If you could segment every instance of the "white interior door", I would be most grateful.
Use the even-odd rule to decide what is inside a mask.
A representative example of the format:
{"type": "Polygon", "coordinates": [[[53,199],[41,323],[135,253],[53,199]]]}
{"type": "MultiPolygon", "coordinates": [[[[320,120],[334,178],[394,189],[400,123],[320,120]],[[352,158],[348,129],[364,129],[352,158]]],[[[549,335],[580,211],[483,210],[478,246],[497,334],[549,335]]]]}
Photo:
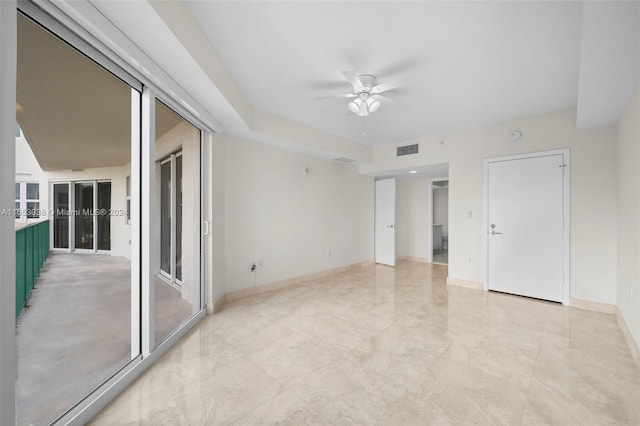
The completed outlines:
{"type": "Polygon", "coordinates": [[[396,187],[396,183],[395,179],[386,179],[375,182],[375,257],[376,263],[395,266],[395,202],[396,198],[395,193],[396,187]]]}
{"type": "Polygon", "coordinates": [[[566,167],[564,153],[491,161],[487,163],[487,256],[487,279],[488,289],[553,301],[563,301],[565,254],[564,222],[565,218],[565,195],[564,175],[566,167]]]}

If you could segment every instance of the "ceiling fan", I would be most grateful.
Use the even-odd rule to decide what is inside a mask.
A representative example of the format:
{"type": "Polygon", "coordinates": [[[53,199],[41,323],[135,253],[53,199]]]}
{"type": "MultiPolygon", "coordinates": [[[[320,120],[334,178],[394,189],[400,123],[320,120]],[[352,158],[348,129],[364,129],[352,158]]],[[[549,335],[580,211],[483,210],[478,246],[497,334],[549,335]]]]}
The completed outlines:
{"type": "Polygon", "coordinates": [[[335,98],[348,98],[352,99],[348,104],[349,110],[359,116],[365,117],[379,109],[381,103],[379,97],[385,92],[392,90],[394,87],[389,87],[383,84],[378,84],[376,76],[366,74],[358,75],[355,71],[343,71],[342,73],[353,87],[353,93],[334,96],[330,96],[315,98],[316,100],[320,99],[335,98]]]}

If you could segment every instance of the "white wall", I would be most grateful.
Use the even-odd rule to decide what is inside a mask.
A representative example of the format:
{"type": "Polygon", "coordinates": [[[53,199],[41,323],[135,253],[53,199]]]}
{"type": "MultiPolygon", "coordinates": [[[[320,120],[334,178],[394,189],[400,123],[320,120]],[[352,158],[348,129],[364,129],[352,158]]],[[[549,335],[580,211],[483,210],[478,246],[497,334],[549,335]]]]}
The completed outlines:
{"type": "Polygon", "coordinates": [[[640,85],[636,91],[618,126],[618,177],[617,188],[619,200],[618,213],[618,289],[617,306],[638,346],[640,346],[640,170],[640,85]]]}
{"type": "Polygon", "coordinates": [[[373,259],[374,178],[359,176],[355,166],[236,138],[216,136],[225,142],[226,158],[225,192],[226,196],[226,292],[252,287],[251,260],[262,260],[264,265],[255,272],[255,284],[262,285],[373,259]],[[304,168],[310,168],[311,174],[304,174],[304,168]]]}
{"type": "Polygon", "coordinates": [[[396,146],[378,147],[374,154],[375,162],[360,167],[361,173],[378,173],[393,170],[406,170],[428,164],[449,163],[449,228],[449,277],[481,282],[483,277],[483,159],[508,155],[541,151],[569,147],[571,151],[571,297],[613,304],[616,300],[617,253],[617,215],[616,128],[612,126],[586,130],[576,130],[576,111],[571,110],[526,118],[440,137],[425,138],[419,141],[421,153],[411,156],[396,157],[396,146]],[[512,129],[519,129],[523,135],[521,141],[511,142],[508,136],[512,129]],[[473,213],[470,219],[467,214],[470,209],[473,213]]]}
{"type": "Polygon", "coordinates": [[[433,188],[433,212],[434,224],[443,226],[442,231],[444,236],[448,236],[448,188],[433,188]]]}
{"type": "Polygon", "coordinates": [[[428,204],[428,193],[430,190],[430,183],[428,178],[424,177],[406,178],[398,178],[396,186],[396,254],[399,256],[406,256],[424,259],[428,259],[428,239],[429,235],[428,228],[428,209],[430,208],[428,204]]]}
{"type": "Polygon", "coordinates": [[[226,236],[225,224],[226,226],[225,202],[226,194],[225,190],[226,158],[226,149],[224,137],[217,135],[213,135],[213,139],[210,148],[211,155],[208,162],[211,166],[212,181],[211,202],[212,225],[211,226],[213,242],[212,253],[213,257],[212,261],[212,269],[211,302],[215,302],[226,293],[226,236]]]}

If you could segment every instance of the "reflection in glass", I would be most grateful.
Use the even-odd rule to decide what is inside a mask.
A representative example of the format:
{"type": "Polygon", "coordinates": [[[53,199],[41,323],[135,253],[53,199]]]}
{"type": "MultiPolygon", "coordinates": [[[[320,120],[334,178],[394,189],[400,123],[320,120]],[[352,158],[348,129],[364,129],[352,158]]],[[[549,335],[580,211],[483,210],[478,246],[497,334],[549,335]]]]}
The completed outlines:
{"type": "Polygon", "coordinates": [[[140,105],[140,93],[20,13],[17,19],[17,101],[22,107],[17,117],[21,127],[29,130],[22,142],[39,161],[17,164],[15,169],[28,171],[51,185],[22,184],[23,207],[35,207],[49,199],[49,205],[40,207],[53,209],[49,226],[51,242],[46,240],[43,233],[31,241],[42,244],[35,249],[46,251],[53,246],[37,279],[37,290],[30,293],[28,309],[23,309],[16,323],[16,351],[17,369],[16,392],[17,425],[49,424],[85,398],[139,355],[139,337],[132,341],[132,327],[139,329],[139,314],[132,310],[132,295],[139,296],[140,283],[137,277],[132,282],[131,259],[140,254],[130,251],[139,235],[133,235],[124,218],[116,220],[109,211],[125,211],[126,176],[131,175],[131,149],[139,146],[138,133],[139,117],[132,124],[132,113],[140,114],[132,105],[140,105]],[[110,255],[98,254],[97,251],[109,251],[110,255]]]}
{"type": "Polygon", "coordinates": [[[155,343],[160,343],[196,313],[201,308],[200,251],[200,130],[160,102],[156,102],[156,153],[158,153],[156,171],[157,192],[159,196],[157,203],[160,220],[157,228],[159,248],[155,281],[155,343]]]}

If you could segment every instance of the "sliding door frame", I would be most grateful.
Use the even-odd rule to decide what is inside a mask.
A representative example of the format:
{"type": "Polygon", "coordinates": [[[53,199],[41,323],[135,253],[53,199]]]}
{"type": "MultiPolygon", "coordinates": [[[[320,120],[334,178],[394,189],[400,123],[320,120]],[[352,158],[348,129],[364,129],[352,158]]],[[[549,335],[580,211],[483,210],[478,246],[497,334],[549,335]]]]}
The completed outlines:
{"type": "MultiPolygon", "coordinates": [[[[123,54],[137,48],[127,39],[88,2],[43,2],[36,4],[23,0],[16,1],[0,1],[0,67],[0,91],[2,102],[2,137],[0,148],[3,159],[10,158],[14,162],[14,147],[10,147],[6,140],[9,134],[13,135],[14,126],[4,125],[16,119],[11,117],[15,103],[15,75],[16,9],[21,12],[122,80],[141,95],[132,96],[131,208],[132,288],[132,331],[131,354],[133,359],[86,397],[55,420],[53,424],[85,424],[138,376],[204,317],[205,285],[207,281],[203,243],[203,196],[208,196],[204,192],[202,141],[211,141],[211,136],[218,125],[205,110],[158,68],[159,79],[142,71],[133,56],[123,54]],[[156,241],[155,228],[158,219],[155,210],[154,172],[155,162],[155,102],[157,98],[200,129],[200,224],[197,224],[200,253],[200,297],[198,311],[162,342],[156,346],[154,340],[154,245],[156,241]],[[115,39],[125,47],[117,52],[107,46],[115,39]],[[94,31],[97,27],[107,32],[94,31]]],[[[12,424],[15,420],[15,361],[14,288],[10,284],[15,278],[12,272],[15,259],[13,250],[0,250],[0,263],[7,271],[3,278],[2,295],[0,302],[2,314],[2,333],[0,343],[0,397],[0,423],[12,424]]],[[[3,160],[1,194],[13,207],[15,163],[5,168],[3,160]]],[[[3,220],[0,224],[0,233],[8,242],[12,242],[7,221],[3,220]]],[[[137,59],[154,66],[142,52],[137,59]]],[[[69,183],[70,202],[75,195],[69,183]]]]}

